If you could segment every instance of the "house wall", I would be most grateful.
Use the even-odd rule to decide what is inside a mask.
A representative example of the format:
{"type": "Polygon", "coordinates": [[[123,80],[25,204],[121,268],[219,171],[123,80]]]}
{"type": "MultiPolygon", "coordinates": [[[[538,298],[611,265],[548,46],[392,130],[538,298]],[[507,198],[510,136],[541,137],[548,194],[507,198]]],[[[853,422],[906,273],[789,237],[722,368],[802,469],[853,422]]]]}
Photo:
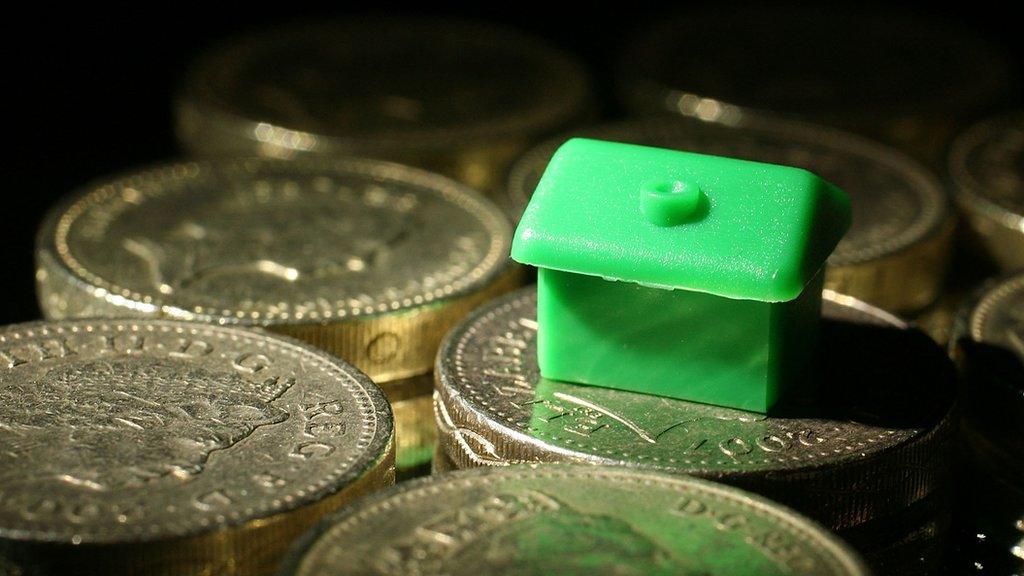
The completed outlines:
{"type": "Polygon", "coordinates": [[[538,361],[544,378],[610,387],[758,411],[767,409],[766,389],[775,371],[770,369],[771,304],[757,301],[729,299],[698,292],[649,288],[633,283],[609,281],[601,278],[541,268],[538,275],[538,361]]]}

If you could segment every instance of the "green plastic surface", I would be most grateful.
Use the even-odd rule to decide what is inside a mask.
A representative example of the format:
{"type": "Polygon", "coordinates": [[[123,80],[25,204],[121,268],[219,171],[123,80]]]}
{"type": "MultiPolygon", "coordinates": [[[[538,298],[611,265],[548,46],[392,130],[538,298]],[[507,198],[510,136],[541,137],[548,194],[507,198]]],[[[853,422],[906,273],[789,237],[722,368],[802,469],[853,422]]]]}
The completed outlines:
{"type": "Polygon", "coordinates": [[[801,169],[645,147],[575,138],[562,146],[551,161],[516,231],[511,255],[517,261],[538,266],[538,362],[543,378],[615,388],[766,413],[791,391],[804,383],[817,338],[824,262],[850,224],[850,202],[838,188],[801,169]]]}
{"type": "Polygon", "coordinates": [[[511,257],[525,264],[666,288],[679,288],[733,298],[777,302],[795,299],[820,268],[849,226],[851,217],[849,199],[837,188],[804,169],[647,147],[585,139],[571,139],[553,157],[516,230],[511,257]]]}

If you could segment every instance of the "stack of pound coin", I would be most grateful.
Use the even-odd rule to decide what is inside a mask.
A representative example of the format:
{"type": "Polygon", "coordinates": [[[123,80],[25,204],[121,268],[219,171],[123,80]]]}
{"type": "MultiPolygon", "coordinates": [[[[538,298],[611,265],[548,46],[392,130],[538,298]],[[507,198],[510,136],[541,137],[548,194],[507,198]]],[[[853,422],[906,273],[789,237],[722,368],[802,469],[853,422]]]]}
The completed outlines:
{"type": "Polygon", "coordinates": [[[950,153],[948,169],[958,206],[974,236],[973,240],[999,268],[1007,271],[1024,268],[1024,112],[1013,112],[984,121],[968,129],[954,141],[950,153]]]}
{"type": "Polygon", "coordinates": [[[937,564],[947,531],[954,372],[942,348],[888,313],[826,290],[818,372],[814,377],[820,397],[812,401],[799,398],[777,413],[767,415],[611,389],[548,380],[540,377],[536,354],[536,289],[526,288],[480,309],[447,336],[437,358],[435,404],[441,444],[450,460],[439,467],[505,466],[524,462],[567,462],[641,467],[713,479],[762,494],[810,516],[845,537],[884,574],[922,574],[937,564]]]}
{"type": "Polygon", "coordinates": [[[318,576],[415,574],[424,576],[503,575],[529,576],[610,574],[614,575],[773,576],[781,575],[864,576],[870,571],[851,549],[817,524],[784,507],[738,489],[697,479],[622,468],[563,465],[521,466],[493,470],[463,471],[409,482],[356,503],[325,519],[294,548],[280,576],[318,576]]]}
{"type": "Polygon", "coordinates": [[[513,218],[518,220],[556,149],[571,136],[580,136],[807,168],[843,189],[851,197],[854,224],[828,260],[825,281],[826,287],[895,312],[906,313],[923,309],[939,297],[947,266],[954,222],[952,206],[936,177],[918,163],[895,150],[842,131],[795,122],[762,120],[737,128],[687,119],[647,119],[604,124],[549,140],[528,151],[510,170],[506,187],[513,218]]]}
{"type": "Polygon", "coordinates": [[[446,19],[379,17],[332,22],[300,24],[232,40],[198,60],[186,77],[176,105],[178,138],[187,151],[201,156],[235,154],[288,158],[303,154],[358,155],[397,161],[444,173],[482,191],[497,187],[508,163],[531,142],[564,129],[590,112],[592,83],[581,65],[572,57],[538,39],[492,24],[446,19]]]}
{"type": "Polygon", "coordinates": [[[45,220],[37,240],[37,281],[41,307],[47,318],[100,317],[159,317],[263,328],[299,338],[349,361],[379,384],[395,405],[399,466],[401,470],[428,462],[434,441],[430,398],[433,362],[442,335],[478,304],[515,286],[517,273],[507,261],[511,233],[508,222],[496,206],[473,191],[445,177],[386,162],[345,159],[311,158],[292,162],[229,159],[163,166],[90,185],[55,208],[45,220]]]}
{"type": "Polygon", "coordinates": [[[959,539],[959,567],[986,576],[1017,574],[1024,568],[1024,273],[1019,272],[990,283],[979,290],[964,304],[955,323],[949,348],[961,370],[964,402],[960,430],[961,465],[959,469],[957,532],[959,539]]]}
{"type": "Polygon", "coordinates": [[[351,365],[289,338],[233,327],[160,320],[93,320],[30,323],[0,328],[0,574],[16,576],[81,575],[272,575],[290,542],[329,511],[394,482],[394,437],[391,411],[381,390],[351,365]]]}
{"type": "Polygon", "coordinates": [[[964,122],[1015,100],[1020,87],[1012,63],[994,46],[962,28],[901,11],[872,8],[840,9],[833,7],[754,5],[747,7],[691,9],[676,17],[665,17],[639,30],[623,49],[616,70],[618,89],[627,108],[636,114],[668,113],[737,126],[765,118],[788,118],[841,127],[893,145],[937,169],[942,166],[949,141],[964,122]]]}

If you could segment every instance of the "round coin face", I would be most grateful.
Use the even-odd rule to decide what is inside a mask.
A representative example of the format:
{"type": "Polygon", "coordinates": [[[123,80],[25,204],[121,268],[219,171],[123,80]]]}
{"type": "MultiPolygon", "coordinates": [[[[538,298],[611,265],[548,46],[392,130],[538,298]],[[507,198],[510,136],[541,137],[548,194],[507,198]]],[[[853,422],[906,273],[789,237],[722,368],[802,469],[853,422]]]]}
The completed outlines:
{"type": "Polygon", "coordinates": [[[974,126],[957,139],[951,151],[949,170],[957,185],[957,192],[969,209],[982,211],[1005,225],[1021,229],[1024,225],[1024,114],[1019,112],[992,119],[974,126]]]}
{"type": "MultiPolygon", "coordinates": [[[[841,131],[795,122],[765,121],[739,128],[694,121],[676,121],[660,119],[620,122],[589,128],[572,135],[806,168],[838,186],[850,196],[853,210],[853,224],[827,262],[833,266],[847,266],[874,260],[906,250],[936,235],[950,217],[948,201],[937,180],[921,166],[897,151],[841,131]]],[[[521,214],[555,151],[568,137],[562,137],[538,146],[524,156],[510,171],[508,187],[516,218],[521,214]]]]}
{"type": "Polygon", "coordinates": [[[48,316],[150,314],[197,320],[267,326],[295,323],[321,323],[403,311],[470,294],[493,281],[505,269],[510,233],[506,222],[494,205],[447,179],[394,164],[370,161],[313,159],[302,163],[253,160],[171,165],[109,181],[88,188],[51,213],[38,240],[41,305],[48,316]]]}
{"type": "Polygon", "coordinates": [[[664,18],[642,30],[626,48],[619,63],[618,77],[625,99],[638,109],[672,111],[709,120],[737,120],[729,116],[764,114],[792,115],[829,123],[861,123],[877,125],[898,116],[958,117],[988,107],[1012,94],[1014,78],[1010,64],[995,48],[958,28],[897,11],[837,10],[833,8],[759,7],[722,10],[690,10],[677,18],[664,18]]]}
{"type": "Polygon", "coordinates": [[[290,576],[342,574],[504,575],[579,574],[653,575],[782,574],[844,575],[865,574],[867,570],[847,548],[821,528],[779,506],[739,490],[694,479],[621,469],[556,465],[544,467],[519,466],[506,469],[451,473],[408,484],[353,506],[326,521],[293,552],[290,576]]]}
{"type": "MultiPolygon", "coordinates": [[[[172,567],[202,558],[213,574],[230,565],[247,566],[252,560],[231,556],[248,539],[271,533],[284,540],[360,491],[393,482],[392,415],[380,390],[355,368],[289,339],[233,328],[154,320],[87,320],[17,325],[0,329],[0,557],[10,553],[13,562],[51,563],[45,552],[33,556],[32,546],[68,546],[64,552],[85,554],[97,546],[120,546],[124,564],[166,561],[167,574],[179,574],[172,567]],[[211,550],[219,550],[217,557],[204,557],[211,550]]],[[[252,553],[268,563],[280,543],[252,553]]],[[[84,561],[79,568],[88,573],[95,567],[84,561]]]]}
{"type": "Polygon", "coordinates": [[[371,18],[341,22],[298,25],[239,39],[216,50],[197,63],[186,80],[179,108],[180,123],[198,122],[206,128],[186,138],[192,147],[207,148],[218,144],[200,141],[210,138],[280,146],[297,150],[377,152],[399,150],[463,147],[470,143],[555,129],[580,113],[589,96],[589,82],[581,67],[567,55],[519,32],[480,23],[425,19],[371,18]]]}
{"type": "Polygon", "coordinates": [[[767,415],[599,387],[550,380],[540,377],[536,355],[536,290],[526,289],[483,308],[449,335],[438,357],[435,403],[442,445],[459,467],[507,465],[516,462],[577,462],[639,466],[718,479],[770,496],[818,519],[831,528],[840,529],[902,510],[945,485],[943,449],[948,438],[953,374],[942,351],[925,335],[909,330],[896,318],[849,298],[826,292],[816,387],[820,397],[813,402],[795,402],[783,412],[767,415]]]}

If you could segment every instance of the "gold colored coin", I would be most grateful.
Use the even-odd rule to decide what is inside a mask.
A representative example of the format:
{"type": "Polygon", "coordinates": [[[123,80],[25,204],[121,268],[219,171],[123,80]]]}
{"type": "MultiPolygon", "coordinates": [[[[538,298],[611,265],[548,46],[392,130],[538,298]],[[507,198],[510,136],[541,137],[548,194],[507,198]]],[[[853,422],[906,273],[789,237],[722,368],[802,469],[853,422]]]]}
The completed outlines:
{"type": "Polygon", "coordinates": [[[285,158],[306,154],[370,156],[412,164],[450,175],[478,189],[491,188],[514,156],[533,140],[566,127],[590,106],[590,82],[581,65],[568,55],[536,39],[510,29],[477,22],[413,18],[381,17],[295,25],[235,39],[201,58],[189,72],[177,103],[178,137],[189,151],[201,155],[243,154],[285,158]]]}
{"type": "Polygon", "coordinates": [[[346,359],[380,383],[429,373],[441,336],[471,308],[516,283],[507,263],[510,238],[509,225],[494,204],[445,177],[386,162],[311,158],[298,162],[235,160],[170,165],[117,178],[88,187],[51,212],[37,239],[37,280],[41,307],[48,318],[146,316],[265,328],[301,339],[346,359]]]}
{"type": "Polygon", "coordinates": [[[7,573],[39,575],[262,575],[272,573],[288,543],[326,512],[394,481],[394,437],[391,413],[380,389],[354,367],[288,338],[231,327],[146,319],[140,320],[82,320],[16,325],[0,329],[0,565],[7,573]]]}
{"type": "MultiPolygon", "coordinates": [[[[954,220],[949,201],[936,178],[921,165],[895,150],[839,130],[795,122],[760,120],[739,128],[693,120],[660,118],[612,123],[579,130],[574,135],[725,156],[805,168],[836,184],[850,196],[853,210],[853,225],[827,261],[825,286],[894,312],[920,311],[938,298],[948,262],[954,220]]],[[[568,135],[540,144],[523,156],[511,169],[507,186],[512,218],[517,219],[530,198],[553,153],[568,135]]]]}
{"type": "Polygon", "coordinates": [[[972,127],[957,138],[951,149],[948,168],[954,182],[957,202],[967,221],[990,257],[1002,268],[1007,271],[1024,267],[1024,112],[1015,112],[981,122],[972,127]]]}
{"type": "Polygon", "coordinates": [[[394,414],[396,433],[396,466],[400,476],[405,477],[417,475],[425,471],[431,460],[437,438],[432,406],[433,372],[419,376],[385,383],[381,386],[390,403],[394,414]]]}

